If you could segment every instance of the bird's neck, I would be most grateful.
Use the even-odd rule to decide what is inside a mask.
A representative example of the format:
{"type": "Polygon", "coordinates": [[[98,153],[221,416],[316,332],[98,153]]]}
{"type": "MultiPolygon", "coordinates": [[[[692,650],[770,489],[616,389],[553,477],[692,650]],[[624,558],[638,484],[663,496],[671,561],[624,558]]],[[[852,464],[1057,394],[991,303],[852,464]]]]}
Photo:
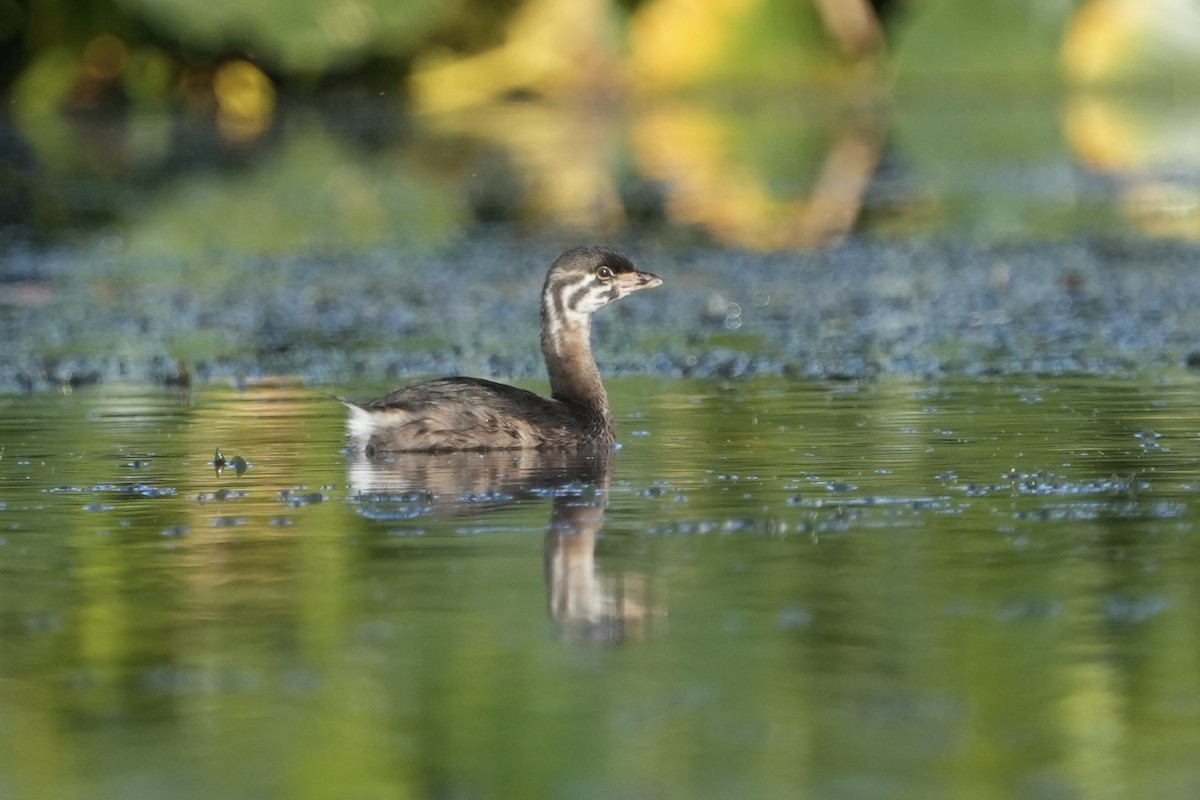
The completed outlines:
{"type": "Polygon", "coordinates": [[[590,315],[555,315],[544,310],[542,322],[542,347],[550,382],[552,397],[568,406],[576,414],[591,434],[611,438],[613,434],[613,424],[606,394],[590,347],[590,315]]]}

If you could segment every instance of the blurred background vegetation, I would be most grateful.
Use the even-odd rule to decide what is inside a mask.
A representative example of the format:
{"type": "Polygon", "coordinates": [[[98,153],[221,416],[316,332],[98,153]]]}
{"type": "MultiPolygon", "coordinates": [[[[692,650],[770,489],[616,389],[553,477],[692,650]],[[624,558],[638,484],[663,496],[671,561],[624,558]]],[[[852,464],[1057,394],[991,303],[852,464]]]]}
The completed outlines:
{"type": "Polygon", "coordinates": [[[613,236],[653,226],[677,237],[761,249],[811,247],[860,230],[894,233],[948,229],[986,237],[1058,235],[1116,227],[1154,236],[1200,239],[1200,112],[1194,99],[1200,88],[1200,4],[1190,0],[343,0],[0,0],[0,227],[5,245],[53,242],[97,235],[134,253],[264,252],[404,245],[436,246],[482,223],[613,236]]]}

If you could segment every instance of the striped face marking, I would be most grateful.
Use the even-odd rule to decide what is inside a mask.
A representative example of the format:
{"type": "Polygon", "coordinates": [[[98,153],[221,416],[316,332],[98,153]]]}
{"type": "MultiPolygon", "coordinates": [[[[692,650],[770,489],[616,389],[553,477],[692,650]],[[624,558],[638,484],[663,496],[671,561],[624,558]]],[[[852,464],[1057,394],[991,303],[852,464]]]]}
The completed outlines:
{"type": "Polygon", "coordinates": [[[614,284],[601,282],[591,273],[567,275],[548,283],[544,300],[547,309],[553,311],[546,316],[545,324],[552,339],[557,339],[565,328],[588,327],[590,314],[620,296],[614,284]]]}
{"type": "Polygon", "coordinates": [[[603,248],[585,249],[565,253],[552,270],[545,285],[543,297],[543,326],[548,346],[557,350],[565,330],[587,330],[593,313],[609,303],[635,291],[659,285],[662,281],[650,273],[639,272],[627,258],[616,252],[603,248]]]}
{"type": "Polygon", "coordinates": [[[593,274],[582,276],[567,290],[565,311],[569,314],[580,314],[589,315],[621,295],[611,270],[607,267],[601,267],[593,274]]]}

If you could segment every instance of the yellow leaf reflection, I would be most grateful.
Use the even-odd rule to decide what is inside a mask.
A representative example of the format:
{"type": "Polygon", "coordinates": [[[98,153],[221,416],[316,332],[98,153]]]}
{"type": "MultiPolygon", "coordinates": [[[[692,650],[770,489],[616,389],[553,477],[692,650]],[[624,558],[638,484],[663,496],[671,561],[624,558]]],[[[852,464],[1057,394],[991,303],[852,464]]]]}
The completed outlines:
{"type": "Polygon", "coordinates": [[[718,116],[699,107],[671,104],[648,111],[635,120],[632,138],[636,161],[645,173],[666,187],[668,215],[673,221],[701,225],[722,241],[756,249],[814,246],[850,232],[861,208],[863,192],[879,161],[882,135],[877,123],[852,116],[834,130],[832,141],[805,147],[797,140],[791,159],[815,159],[816,170],[807,187],[796,187],[795,194],[779,196],[771,190],[772,176],[757,170],[750,160],[731,151],[733,115],[718,116]]]}
{"type": "Polygon", "coordinates": [[[722,57],[729,44],[730,35],[740,17],[759,4],[759,0],[713,0],[706,2],[691,0],[659,0],[648,4],[631,20],[629,36],[632,66],[640,84],[649,87],[672,87],[692,82],[722,57]]]}
{"type": "Polygon", "coordinates": [[[436,112],[463,108],[519,91],[529,91],[545,95],[563,95],[583,89],[604,92],[611,90],[619,81],[619,66],[616,50],[611,3],[606,0],[527,0],[512,16],[502,45],[486,52],[461,58],[430,56],[417,63],[411,81],[413,98],[418,111],[436,112]]]}
{"type": "Polygon", "coordinates": [[[1086,92],[1069,98],[1063,105],[1063,126],[1067,143],[1083,164],[1097,172],[1109,174],[1119,179],[1118,206],[1124,216],[1141,232],[1155,237],[1200,239],[1200,192],[1193,183],[1172,176],[1200,170],[1200,142],[1195,135],[1200,116],[1193,105],[1168,102],[1140,102],[1124,96],[1086,92]]]}
{"type": "Polygon", "coordinates": [[[1069,80],[1089,84],[1123,82],[1139,79],[1167,76],[1174,82],[1187,75],[1196,76],[1200,61],[1200,6],[1190,0],[1093,0],[1084,5],[1073,15],[1063,37],[1060,53],[1063,71],[1069,80]]]}
{"type": "Polygon", "coordinates": [[[508,103],[456,113],[431,116],[424,120],[425,127],[439,139],[463,134],[499,146],[516,167],[520,183],[520,198],[507,198],[520,217],[540,222],[587,230],[593,233],[616,230],[623,220],[624,213],[614,177],[622,131],[620,121],[602,108],[576,104],[508,103]]]}
{"type": "Polygon", "coordinates": [[[269,78],[254,65],[244,60],[232,60],[217,69],[213,79],[213,90],[218,108],[217,125],[222,135],[233,141],[246,141],[255,139],[270,126],[274,107],[274,90],[269,78]]]}

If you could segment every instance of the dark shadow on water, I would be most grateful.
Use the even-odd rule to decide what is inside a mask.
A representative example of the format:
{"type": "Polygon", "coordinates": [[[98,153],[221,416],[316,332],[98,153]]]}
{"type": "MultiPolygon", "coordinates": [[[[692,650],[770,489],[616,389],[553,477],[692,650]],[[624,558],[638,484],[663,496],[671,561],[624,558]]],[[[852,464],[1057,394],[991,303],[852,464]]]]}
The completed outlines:
{"type": "Polygon", "coordinates": [[[634,573],[610,573],[596,567],[595,546],[604,525],[609,489],[616,458],[612,450],[600,450],[581,453],[522,451],[434,453],[405,453],[374,459],[354,454],[348,464],[348,483],[361,515],[374,519],[402,520],[428,516],[480,517],[522,503],[547,498],[551,501],[544,548],[544,569],[547,605],[559,636],[568,641],[614,643],[642,637],[647,617],[661,613],[647,605],[645,579],[634,573]]]}

